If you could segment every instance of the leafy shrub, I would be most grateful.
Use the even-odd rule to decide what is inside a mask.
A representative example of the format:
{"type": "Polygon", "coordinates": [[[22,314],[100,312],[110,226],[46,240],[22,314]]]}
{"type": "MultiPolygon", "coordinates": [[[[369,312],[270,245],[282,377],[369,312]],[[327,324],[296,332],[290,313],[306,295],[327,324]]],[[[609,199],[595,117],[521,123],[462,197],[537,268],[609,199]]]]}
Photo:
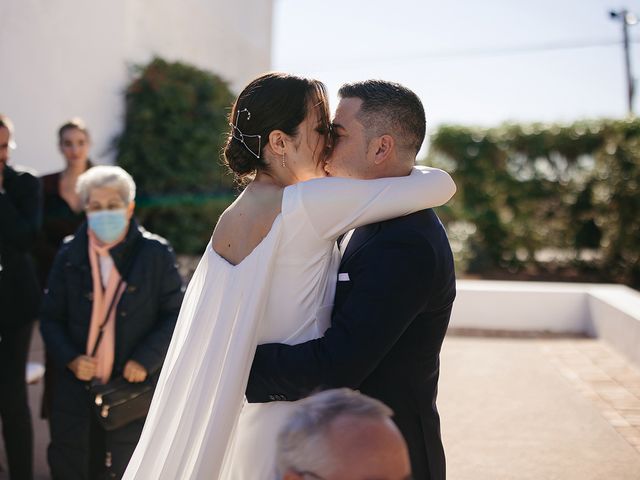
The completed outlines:
{"type": "Polygon", "coordinates": [[[441,166],[452,172],[460,190],[443,213],[443,219],[449,226],[453,247],[469,273],[506,272],[569,272],[600,281],[619,281],[635,286],[640,286],[640,148],[640,120],[628,120],[582,121],[569,126],[549,125],[504,125],[498,128],[484,129],[446,125],[439,128],[431,140],[430,163],[441,166]]]}
{"type": "Polygon", "coordinates": [[[214,74],[179,62],[171,63],[156,57],[148,65],[136,67],[132,81],[126,91],[126,111],[123,133],[115,140],[117,163],[134,176],[138,189],[138,205],[137,216],[148,229],[169,239],[180,253],[198,253],[202,251],[219,215],[233,198],[233,179],[221,162],[220,154],[228,127],[227,115],[234,98],[226,82],[214,74]]]}
{"type": "Polygon", "coordinates": [[[136,204],[136,218],[150,231],[168,239],[177,252],[185,254],[201,254],[210,239],[216,223],[220,215],[235,198],[229,194],[216,197],[206,196],[166,196],[154,199],[147,198],[136,204]]]}

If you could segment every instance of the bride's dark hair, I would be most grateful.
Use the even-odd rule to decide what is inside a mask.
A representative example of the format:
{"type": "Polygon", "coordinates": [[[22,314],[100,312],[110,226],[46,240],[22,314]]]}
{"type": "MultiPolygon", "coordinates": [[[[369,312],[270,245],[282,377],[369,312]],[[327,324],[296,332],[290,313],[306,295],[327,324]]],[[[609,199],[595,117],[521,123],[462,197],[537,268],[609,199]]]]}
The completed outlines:
{"type": "Polygon", "coordinates": [[[292,137],[297,136],[299,126],[307,116],[310,105],[319,105],[322,124],[326,126],[326,145],[330,144],[329,134],[330,118],[325,85],[321,81],[280,73],[267,73],[255,79],[245,87],[236,100],[229,115],[229,131],[223,154],[225,163],[240,182],[260,170],[269,169],[264,157],[264,151],[272,131],[279,130],[292,137]]]}

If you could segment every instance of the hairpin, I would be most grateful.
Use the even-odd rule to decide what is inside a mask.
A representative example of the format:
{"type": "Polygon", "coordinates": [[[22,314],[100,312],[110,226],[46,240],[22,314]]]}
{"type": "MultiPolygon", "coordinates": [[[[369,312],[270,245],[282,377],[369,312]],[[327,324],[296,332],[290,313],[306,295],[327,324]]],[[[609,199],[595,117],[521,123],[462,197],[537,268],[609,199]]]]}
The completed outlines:
{"type": "Polygon", "coordinates": [[[249,152],[253,154],[256,158],[260,159],[261,145],[261,135],[255,135],[243,134],[241,130],[238,127],[238,123],[240,114],[247,111],[247,122],[251,117],[251,112],[246,108],[237,111],[236,117],[235,124],[229,123],[232,128],[232,137],[242,143],[249,152]],[[245,141],[245,137],[250,138],[258,138],[258,154],[250,148],[245,141]]]}

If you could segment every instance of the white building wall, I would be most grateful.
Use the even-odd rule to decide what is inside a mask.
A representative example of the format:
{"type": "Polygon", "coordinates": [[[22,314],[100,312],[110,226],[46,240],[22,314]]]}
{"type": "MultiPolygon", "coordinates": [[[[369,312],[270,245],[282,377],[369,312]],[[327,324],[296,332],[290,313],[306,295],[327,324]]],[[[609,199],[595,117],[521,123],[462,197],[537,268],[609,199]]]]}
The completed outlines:
{"type": "Polygon", "coordinates": [[[606,341],[640,367],[640,293],[626,286],[605,284],[457,280],[457,294],[452,313],[450,327],[459,329],[549,332],[557,333],[584,334],[606,341]]]}
{"type": "Polygon", "coordinates": [[[229,82],[236,92],[256,74],[269,70],[271,59],[272,0],[238,0],[231,2],[220,0],[1,0],[0,8],[0,112],[9,115],[15,123],[18,148],[12,153],[13,162],[35,168],[40,174],[62,169],[63,160],[57,148],[56,129],[69,118],[79,116],[85,120],[93,136],[92,158],[99,163],[110,162],[114,156],[109,148],[114,137],[121,129],[124,104],[123,92],[130,78],[130,65],[145,63],[156,54],[170,61],[182,61],[213,71],[229,82]]]}

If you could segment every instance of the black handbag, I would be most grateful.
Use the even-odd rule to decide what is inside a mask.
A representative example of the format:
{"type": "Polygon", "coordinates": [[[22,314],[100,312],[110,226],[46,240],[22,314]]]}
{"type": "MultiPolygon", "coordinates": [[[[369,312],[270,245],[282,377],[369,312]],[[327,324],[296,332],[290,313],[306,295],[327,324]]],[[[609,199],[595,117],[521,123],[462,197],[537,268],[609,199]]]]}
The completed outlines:
{"type": "Polygon", "coordinates": [[[107,431],[112,431],[120,428],[147,415],[153,397],[155,386],[149,377],[142,383],[130,383],[122,377],[118,377],[105,384],[93,385],[90,390],[93,401],[93,408],[103,429],[107,431]]]}
{"type": "MultiPolygon", "coordinates": [[[[115,430],[146,416],[151,404],[156,382],[152,378],[152,372],[148,372],[147,378],[144,382],[136,383],[130,383],[121,376],[115,378],[104,384],[90,382],[87,386],[89,391],[93,409],[102,428],[107,431],[115,430]]],[[[139,238],[133,247],[129,260],[123,270],[116,292],[120,289],[125,277],[129,272],[141,243],[139,238]]],[[[104,329],[115,304],[115,295],[107,311],[105,319],[101,325],[98,336],[91,355],[95,355],[103,337],[104,329]]]]}

